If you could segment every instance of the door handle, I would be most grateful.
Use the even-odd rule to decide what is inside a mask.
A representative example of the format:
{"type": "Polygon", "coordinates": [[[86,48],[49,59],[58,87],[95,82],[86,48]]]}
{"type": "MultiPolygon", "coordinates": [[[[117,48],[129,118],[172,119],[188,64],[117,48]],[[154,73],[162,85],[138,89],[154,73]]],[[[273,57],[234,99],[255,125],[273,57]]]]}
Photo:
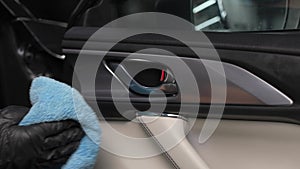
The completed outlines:
{"type": "Polygon", "coordinates": [[[136,93],[144,95],[155,94],[160,94],[162,90],[166,95],[172,95],[177,94],[178,90],[177,88],[177,84],[173,83],[164,83],[157,87],[148,87],[141,85],[137,82],[134,80],[132,80],[130,84],[129,89],[136,93]]]}
{"type": "MultiPolygon", "coordinates": [[[[165,93],[167,95],[174,95],[178,93],[178,89],[176,81],[173,75],[168,71],[162,70],[165,73],[163,78],[160,79],[161,83],[160,85],[153,87],[146,86],[141,84],[133,78],[127,70],[124,65],[120,64],[114,64],[113,67],[114,70],[118,70],[116,75],[121,82],[126,86],[133,92],[137,94],[143,95],[147,95],[151,94],[153,95],[157,94],[161,94],[161,92],[165,93]]],[[[108,68],[111,66],[105,66],[108,68]]],[[[114,71],[109,70],[112,72],[114,71]]],[[[106,64],[106,63],[107,62],[103,63],[106,64]]]]}

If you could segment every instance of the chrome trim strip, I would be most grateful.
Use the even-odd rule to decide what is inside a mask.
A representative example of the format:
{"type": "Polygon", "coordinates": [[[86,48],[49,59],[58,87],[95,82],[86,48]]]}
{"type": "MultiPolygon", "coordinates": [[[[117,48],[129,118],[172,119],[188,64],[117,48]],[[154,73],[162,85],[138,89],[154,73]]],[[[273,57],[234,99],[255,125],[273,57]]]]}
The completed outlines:
{"type": "Polygon", "coordinates": [[[183,116],[178,114],[165,113],[161,113],[145,112],[137,112],[136,115],[136,117],[145,116],[153,116],[157,117],[155,116],[165,117],[172,118],[176,118],[186,121],[188,121],[188,119],[183,116]]]}
{"type": "Polygon", "coordinates": [[[109,67],[106,62],[107,61],[103,61],[103,64],[105,68],[118,82],[123,86],[127,93],[128,92],[129,94],[129,90],[128,89],[124,84],[119,78],[109,67]]]}

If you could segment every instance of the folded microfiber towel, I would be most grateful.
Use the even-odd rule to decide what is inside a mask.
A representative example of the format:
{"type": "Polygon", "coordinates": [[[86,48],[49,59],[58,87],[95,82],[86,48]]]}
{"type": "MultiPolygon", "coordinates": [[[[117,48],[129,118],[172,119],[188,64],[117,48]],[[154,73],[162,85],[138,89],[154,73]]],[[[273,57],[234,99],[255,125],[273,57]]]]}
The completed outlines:
{"type": "Polygon", "coordinates": [[[62,168],[65,169],[93,169],[99,149],[101,131],[99,121],[94,111],[91,109],[77,90],[65,84],[49,78],[45,77],[39,77],[34,79],[31,85],[30,92],[30,98],[32,105],[32,107],[29,112],[20,123],[19,126],[24,126],[38,123],[43,122],[48,122],[64,120],[70,119],[78,121],[81,125],[86,135],[82,139],[78,148],[71,156],[67,162],[62,168]]]}

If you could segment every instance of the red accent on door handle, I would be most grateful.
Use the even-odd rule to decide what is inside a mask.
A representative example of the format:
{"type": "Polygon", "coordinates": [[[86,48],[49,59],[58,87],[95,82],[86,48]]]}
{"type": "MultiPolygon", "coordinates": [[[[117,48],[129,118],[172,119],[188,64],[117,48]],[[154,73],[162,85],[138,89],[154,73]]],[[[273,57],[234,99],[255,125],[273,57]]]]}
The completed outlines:
{"type": "Polygon", "coordinates": [[[160,82],[163,82],[165,79],[165,70],[163,68],[161,72],[160,82]]]}

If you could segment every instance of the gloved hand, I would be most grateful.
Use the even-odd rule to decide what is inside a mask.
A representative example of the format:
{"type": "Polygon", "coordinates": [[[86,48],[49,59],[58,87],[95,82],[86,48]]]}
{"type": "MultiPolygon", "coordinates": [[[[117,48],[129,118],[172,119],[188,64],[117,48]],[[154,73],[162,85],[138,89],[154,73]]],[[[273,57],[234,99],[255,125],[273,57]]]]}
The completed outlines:
{"type": "Polygon", "coordinates": [[[32,169],[59,168],[66,162],[69,157],[77,148],[84,133],[77,122],[69,120],[59,122],[43,123],[27,126],[18,126],[19,123],[27,113],[29,109],[24,107],[14,106],[10,106],[0,111],[0,169],[32,169]]]}

